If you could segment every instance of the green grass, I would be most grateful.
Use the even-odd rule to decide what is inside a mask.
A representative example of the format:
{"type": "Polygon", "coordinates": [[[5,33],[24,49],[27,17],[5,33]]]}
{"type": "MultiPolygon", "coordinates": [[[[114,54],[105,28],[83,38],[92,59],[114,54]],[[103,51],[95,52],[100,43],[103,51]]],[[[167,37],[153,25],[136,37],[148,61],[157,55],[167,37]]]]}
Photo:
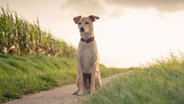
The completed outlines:
{"type": "MultiPolygon", "coordinates": [[[[57,57],[39,56],[16,56],[6,55],[0,54],[0,104],[4,102],[6,102],[10,100],[20,98],[25,94],[34,93],[42,90],[46,90],[50,89],[54,87],[70,84],[76,83],[77,73],[77,67],[76,63],[77,63],[75,58],[61,58],[57,57]]],[[[106,68],[105,66],[101,65],[100,66],[101,73],[103,78],[116,73],[124,72],[125,70],[120,69],[106,68]]]]}
{"type": "Polygon", "coordinates": [[[134,68],[134,70],[116,79],[115,79],[104,87],[98,90],[96,95],[89,97],[89,99],[83,103],[86,104],[184,104],[184,57],[182,54],[181,57],[177,57],[171,54],[171,57],[168,59],[164,59],[158,60],[154,63],[150,64],[146,67],[134,68]]]}
{"type": "Polygon", "coordinates": [[[126,68],[118,68],[108,67],[108,68],[101,64],[100,67],[100,71],[102,79],[103,78],[110,76],[114,74],[126,72],[129,70],[126,68]]]}

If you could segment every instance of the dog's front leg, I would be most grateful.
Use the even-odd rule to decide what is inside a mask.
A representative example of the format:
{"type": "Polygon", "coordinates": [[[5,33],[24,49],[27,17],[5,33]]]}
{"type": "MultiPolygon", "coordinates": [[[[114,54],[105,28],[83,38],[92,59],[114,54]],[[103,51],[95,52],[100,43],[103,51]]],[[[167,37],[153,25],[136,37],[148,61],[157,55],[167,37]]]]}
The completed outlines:
{"type": "Polygon", "coordinates": [[[95,76],[96,70],[96,66],[95,64],[92,68],[93,72],[92,70],[91,77],[91,84],[90,89],[91,93],[94,93],[95,89],[95,76]]]}
{"type": "Polygon", "coordinates": [[[78,76],[79,80],[78,78],[79,83],[78,81],[79,85],[79,91],[77,95],[80,95],[78,96],[83,95],[84,86],[83,83],[84,83],[83,80],[83,73],[81,69],[81,66],[79,64],[78,68],[78,72],[79,78],[78,76]]]}

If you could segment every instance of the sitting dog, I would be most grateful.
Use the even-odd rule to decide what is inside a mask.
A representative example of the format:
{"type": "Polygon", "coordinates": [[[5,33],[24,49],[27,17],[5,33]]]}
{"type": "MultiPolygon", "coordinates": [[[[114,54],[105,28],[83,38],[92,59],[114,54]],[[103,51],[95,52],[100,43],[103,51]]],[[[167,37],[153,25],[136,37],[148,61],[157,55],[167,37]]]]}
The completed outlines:
{"type": "Polygon", "coordinates": [[[76,91],[72,94],[75,95],[82,95],[85,93],[89,93],[94,92],[95,88],[100,87],[101,85],[101,78],[99,68],[99,59],[97,47],[96,42],[94,38],[93,27],[93,23],[96,19],[100,19],[99,18],[98,16],[91,15],[87,17],[83,17],[79,16],[73,18],[75,24],[78,24],[78,28],[80,33],[80,37],[81,37],[78,47],[77,57],[78,65],[78,76],[77,83],[78,91],[76,91]]]}

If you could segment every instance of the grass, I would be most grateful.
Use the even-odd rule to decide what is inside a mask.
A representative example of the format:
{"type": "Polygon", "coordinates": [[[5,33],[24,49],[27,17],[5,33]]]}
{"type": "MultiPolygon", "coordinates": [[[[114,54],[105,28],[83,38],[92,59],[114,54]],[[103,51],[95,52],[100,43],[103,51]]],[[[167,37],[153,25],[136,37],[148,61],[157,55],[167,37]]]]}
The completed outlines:
{"type": "Polygon", "coordinates": [[[100,67],[100,69],[101,77],[104,78],[112,75],[115,74],[126,72],[129,70],[126,68],[118,68],[108,67],[108,68],[101,64],[100,67]]]}
{"type": "MultiPolygon", "coordinates": [[[[6,102],[13,99],[17,99],[22,97],[22,95],[32,93],[38,92],[38,91],[51,89],[51,88],[64,85],[76,83],[77,73],[77,67],[76,63],[77,63],[75,58],[61,58],[57,57],[39,56],[16,56],[6,55],[0,54],[0,103],[6,102]]],[[[120,69],[106,68],[105,66],[101,65],[100,66],[101,74],[103,78],[111,75],[117,73],[124,72],[125,70],[120,69]]]]}
{"type": "Polygon", "coordinates": [[[156,60],[154,63],[150,64],[147,66],[136,68],[134,68],[134,70],[127,74],[116,79],[115,79],[104,87],[98,90],[96,95],[95,96],[91,96],[88,100],[83,103],[86,104],[184,104],[184,56],[178,57],[171,54],[171,57],[167,59],[156,60]]]}

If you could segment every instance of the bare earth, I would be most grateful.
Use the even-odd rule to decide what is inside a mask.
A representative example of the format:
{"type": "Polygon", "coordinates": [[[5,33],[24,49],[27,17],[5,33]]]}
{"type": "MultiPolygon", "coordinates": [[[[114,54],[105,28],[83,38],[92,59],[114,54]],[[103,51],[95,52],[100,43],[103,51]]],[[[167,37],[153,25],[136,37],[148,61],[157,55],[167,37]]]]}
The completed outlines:
{"type": "MultiPolygon", "coordinates": [[[[72,95],[73,92],[77,90],[76,84],[72,84],[74,85],[67,85],[55,88],[51,90],[43,91],[33,94],[31,94],[23,96],[23,98],[15,100],[10,101],[10,102],[4,104],[80,104],[82,100],[84,100],[86,96],[76,96],[72,95]]],[[[123,73],[119,74],[117,74],[107,78],[102,79],[102,85],[103,85],[113,79],[119,76],[125,74],[123,73]]]]}

